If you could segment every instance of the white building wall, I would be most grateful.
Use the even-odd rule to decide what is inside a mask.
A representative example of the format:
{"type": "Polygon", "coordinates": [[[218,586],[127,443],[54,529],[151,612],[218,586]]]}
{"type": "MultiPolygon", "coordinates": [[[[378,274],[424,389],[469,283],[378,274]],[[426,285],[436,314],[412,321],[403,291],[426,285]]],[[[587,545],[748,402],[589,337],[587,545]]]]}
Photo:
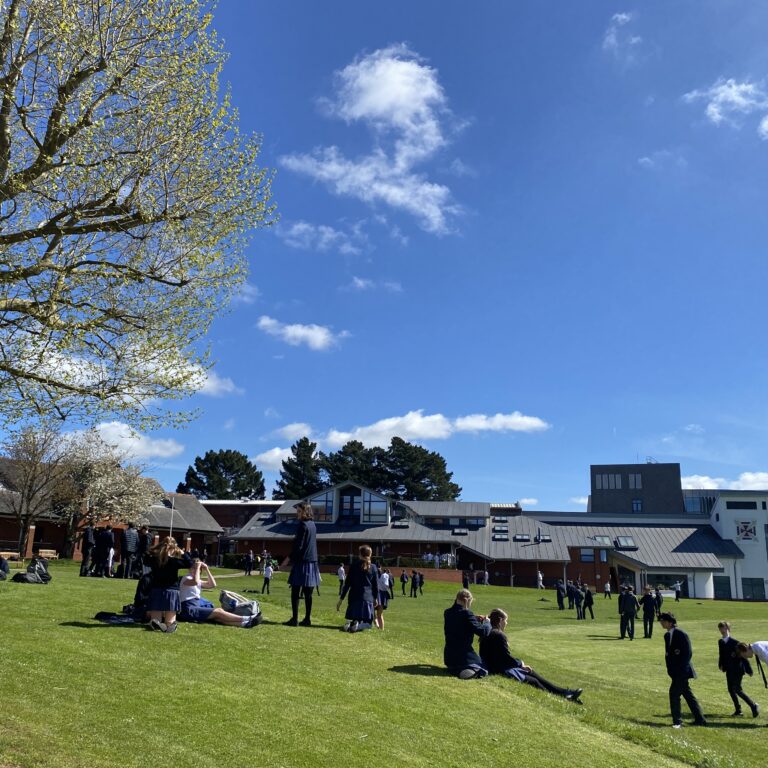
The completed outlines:
{"type": "Polygon", "coordinates": [[[712,571],[702,572],[697,571],[693,575],[688,577],[689,595],[696,598],[714,599],[714,575],[712,571]]]}

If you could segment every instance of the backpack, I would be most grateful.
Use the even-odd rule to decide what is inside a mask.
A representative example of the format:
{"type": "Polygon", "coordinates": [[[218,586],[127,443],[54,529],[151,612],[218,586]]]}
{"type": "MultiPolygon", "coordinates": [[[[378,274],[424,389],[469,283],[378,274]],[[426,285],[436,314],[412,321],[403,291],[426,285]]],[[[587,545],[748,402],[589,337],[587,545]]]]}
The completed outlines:
{"type": "Polygon", "coordinates": [[[13,576],[12,581],[17,583],[40,584],[45,583],[37,573],[31,572],[18,572],[13,576]]]}
{"type": "Polygon", "coordinates": [[[48,571],[47,560],[40,558],[34,558],[27,567],[27,573],[37,577],[34,583],[46,583],[50,582],[52,578],[48,571]]]}
{"type": "Polygon", "coordinates": [[[228,612],[241,616],[257,616],[262,612],[258,600],[250,600],[235,592],[221,589],[219,597],[221,607],[228,612]]]}

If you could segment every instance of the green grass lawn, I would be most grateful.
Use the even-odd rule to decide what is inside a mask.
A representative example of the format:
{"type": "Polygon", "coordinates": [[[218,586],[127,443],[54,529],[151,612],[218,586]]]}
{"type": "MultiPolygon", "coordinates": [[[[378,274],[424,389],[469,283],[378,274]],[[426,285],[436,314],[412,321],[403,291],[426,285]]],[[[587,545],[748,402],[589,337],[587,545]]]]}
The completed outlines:
{"type": "MultiPolygon", "coordinates": [[[[585,688],[582,707],[499,677],[463,682],[445,675],[442,668],[442,612],[453,600],[457,587],[428,582],[422,599],[397,598],[386,613],[387,628],[351,635],[339,631],[344,615],[335,611],[337,580],[329,575],[315,604],[312,629],[281,626],[290,613],[285,574],[277,574],[263,604],[266,622],[253,630],[183,624],[174,635],[100,624],[91,618],[98,610],[114,610],[131,601],[135,582],[80,578],[71,562],[52,564],[53,581],[47,586],[0,583],[0,768],[93,768],[121,766],[325,767],[375,765],[381,768],[412,766],[526,766],[530,768],[577,766],[680,766],[764,768],[768,760],[768,694],[758,676],[745,679],[745,690],[765,708],[759,719],[730,717],[733,708],[717,665],[717,620],[730,619],[736,637],[747,641],[768,638],[768,613],[764,604],[686,601],[670,607],[691,636],[699,679],[692,684],[712,727],[670,729],[662,629],[657,625],[653,639],[642,639],[642,622],[634,643],[617,641],[616,600],[596,599],[596,620],[576,623],[573,612],[557,612],[553,592],[477,586],[474,610],[482,614],[497,606],[510,612],[510,649],[556,684],[585,688]]],[[[221,579],[221,586],[238,591],[261,586],[261,577],[221,579]]]]}

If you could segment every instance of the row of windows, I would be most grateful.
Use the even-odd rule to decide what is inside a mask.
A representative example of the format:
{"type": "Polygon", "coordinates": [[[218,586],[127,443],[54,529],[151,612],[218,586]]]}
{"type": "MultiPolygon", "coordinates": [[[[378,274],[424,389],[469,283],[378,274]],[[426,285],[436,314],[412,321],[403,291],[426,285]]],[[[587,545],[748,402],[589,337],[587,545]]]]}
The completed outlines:
{"type": "MultiPolygon", "coordinates": [[[[595,475],[595,488],[598,490],[622,490],[622,474],[601,473],[595,475]]],[[[642,490],[642,475],[639,473],[630,473],[628,476],[629,489],[638,490],[642,490]]]]}
{"type": "MultiPolygon", "coordinates": [[[[595,562],[595,550],[590,548],[582,548],[580,551],[580,561],[586,563],[595,562]]],[[[608,555],[607,550],[601,549],[600,548],[599,553],[600,563],[607,563],[608,559],[608,555]]]]}

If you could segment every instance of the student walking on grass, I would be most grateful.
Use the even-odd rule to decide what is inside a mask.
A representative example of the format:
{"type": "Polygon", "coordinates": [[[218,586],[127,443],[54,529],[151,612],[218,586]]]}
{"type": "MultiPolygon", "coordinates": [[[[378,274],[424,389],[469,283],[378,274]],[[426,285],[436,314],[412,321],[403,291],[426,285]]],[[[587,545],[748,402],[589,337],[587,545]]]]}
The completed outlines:
{"type": "Polygon", "coordinates": [[[665,659],[667,672],[671,680],[669,692],[670,709],[674,728],[678,729],[682,727],[682,717],[680,699],[682,695],[694,716],[694,725],[701,726],[707,726],[700,704],[691,690],[689,681],[695,678],[696,674],[691,662],[692,656],[692,649],[689,637],[684,631],[678,628],[675,616],[668,612],[662,612],[659,618],[661,625],[666,631],[664,638],[665,644],[665,659]]]}
{"type": "Polygon", "coordinates": [[[750,709],[753,717],[757,717],[759,713],[759,706],[744,693],[742,687],[742,681],[745,674],[752,676],[753,672],[749,661],[741,656],[738,651],[740,643],[730,635],[731,626],[727,621],[720,621],[718,626],[721,636],[718,642],[719,656],[718,665],[720,670],[725,673],[728,691],[735,708],[732,716],[737,717],[742,716],[742,709],[740,699],[744,701],[750,709]]]}
{"type": "Polygon", "coordinates": [[[344,631],[354,632],[370,628],[373,622],[375,609],[379,602],[379,573],[377,568],[371,561],[372,551],[370,546],[363,545],[359,547],[359,558],[353,562],[349,569],[342,592],[336,607],[338,612],[345,597],[349,594],[347,609],[345,615],[346,621],[344,631]]]}
{"type": "Polygon", "coordinates": [[[311,626],[312,597],[313,589],[319,586],[320,580],[316,539],[316,528],[313,517],[313,511],[311,505],[305,501],[293,506],[297,511],[298,524],[290,557],[285,559],[283,566],[291,560],[292,566],[288,579],[288,583],[291,587],[291,600],[292,618],[283,623],[288,626],[311,626]],[[302,594],[305,602],[305,615],[300,623],[298,619],[299,604],[302,594]]]}

